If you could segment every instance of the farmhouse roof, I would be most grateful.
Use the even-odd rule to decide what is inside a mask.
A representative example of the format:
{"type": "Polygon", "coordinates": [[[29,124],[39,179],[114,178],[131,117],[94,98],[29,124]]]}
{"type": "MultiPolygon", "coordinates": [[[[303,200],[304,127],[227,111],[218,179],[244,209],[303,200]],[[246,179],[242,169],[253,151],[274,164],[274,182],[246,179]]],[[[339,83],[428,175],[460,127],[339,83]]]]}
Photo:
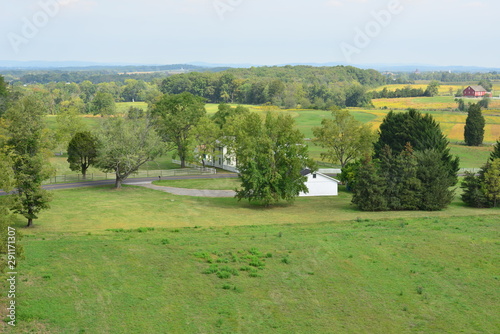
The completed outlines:
{"type": "Polygon", "coordinates": [[[311,173],[311,170],[307,168],[302,170],[300,171],[302,172],[300,172],[302,176],[305,176],[311,173]]]}
{"type": "Polygon", "coordinates": [[[477,92],[481,91],[485,91],[487,90],[482,87],[483,86],[477,85],[474,85],[470,86],[473,90],[477,92]]]}

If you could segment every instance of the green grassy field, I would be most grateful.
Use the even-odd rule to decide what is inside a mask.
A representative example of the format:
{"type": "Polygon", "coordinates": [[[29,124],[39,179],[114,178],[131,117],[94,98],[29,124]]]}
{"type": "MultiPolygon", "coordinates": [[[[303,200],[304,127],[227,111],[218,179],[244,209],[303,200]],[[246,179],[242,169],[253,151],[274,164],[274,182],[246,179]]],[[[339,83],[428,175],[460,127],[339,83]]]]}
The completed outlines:
{"type": "MultiPolygon", "coordinates": [[[[475,148],[465,148],[458,144],[463,143],[463,131],[467,114],[451,111],[435,111],[428,111],[440,124],[443,132],[453,144],[451,151],[461,157],[462,161],[461,168],[477,168],[483,165],[487,157],[492,144],[500,137],[500,112],[493,110],[484,111],[486,121],[485,134],[485,147],[475,148]]],[[[272,112],[289,114],[295,119],[298,128],[306,138],[313,138],[312,128],[320,125],[323,118],[331,118],[331,112],[322,110],[281,110],[272,112]]],[[[374,130],[378,129],[384,118],[390,110],[350,108],[350,111],[358,121],[371,124],[374,130]]],[[[178,166],[171,163],[171,152],[153,162],[148,163],[141,169],[164,169],[177,168],[178,166]]],[[[70,173],[65,157],[55,157],[51,159],[59,174],[70,173]]],[[[441,96],[433,98],[410,98],[413,102],[423,101],[424,105],[429,106],[438,101],[449,101],[450,97],[441,96]]],[[[310,156],[319,162],[322,149],[308,141],[310,156]]],[[[403,99],[394,99],[396,109],[405,110],[411,103],[403,99]]],[[[90,127],[96,127],[101,117],[83,117],[85,123],[90,127]]],[[[55,116],[48,116],[46,120],[49,128],[55,129],[56,125],[55,116]]],[[[134,103],[119,103],[122,109],[132,106],[144,107],[144,103],[138,102],[134,103]]],[[[266,111],[264,107],[246,105],[253,111],[264,115],[266,111]]],[[[215,114],[218,104],[207,104],[206,109],[209,114],[215,114]]]]}
{"type": "Polygon", "coordinates": [[[168,227],[190,227],[201,226],[205,227],[245,225],[251,224],[262,225],[279,223],[284,224],[307,224],[333,220],[340,221],[350,221],[360,219],[410,218],[490,215],[500,213],[500,209],[490,210],[475,209],[467,207],[457,198],[446,211],[435,212],[405,211],[388,213],[384,212],[363,213],[350,204],[351,194],[340,188],[339,196],[331,197],[298,197],[293,205],[283,204],[267,209],[252,205],[245,201],[238,202],[235,198],[211,198],[179,196],[144,188],[126,186],[123,191],[115,191],[110,187],[84,188],[58,191],[54,192],[55,199],[51,204],[51,209],[41,213],[37,222],[39,226],[33,231],[48,232],[64,231],[71,232],[92,232],[111,228],[168,227]]]}
{"type": "Polygon", "coordinates": [[[216,190],[233,190],[239,187],[241,183],[238,178],[220,178],[216,179],[197,179],[175,180],[170,180],[154,181],[153,183],[154,185],[174,187],[193,189],[216,190]]]}
{"type": "Polygon", "coordinates": [[[454,144],[450,144],[450,150],[451,154],[460,157],[460,168],[479,168],[483,166],[489,158],[490,154],[492,150],[491,146],[474,147],[470,147],[463,145],[454,144]]]}
{"type": "MultiPolygon", "coordinates": [[[[446,212],[426,212],[364,213],[349,205],[350,195],[342,191],[338,197],[316,198],[299,198],[294,205],[261,209],[231,198],[213,199],[178,196],[143,188],[127,186],[121,192],[102,187],[55,191],[51,211],[42,212],[35,228],[23,231],[26,257],[18,267],[18,326],[14,332],[67,333],[456,333],[494,333],[500,331],[498,319],[500,290],[499,254],[500,232],[498,222],[499,210],[470,209],[455,201],[446,212]]],[[[25,223],[18,221],[17,228],[25,223]]]]}
{"type": "Polygon", "coordinates": [[[130,107],[141,108],[139,109],[147,110],[148,105],[147,104],[146,102],[119,102],[121,103],[116,103],[116,112],[119,114],[124,114],[128,111],[130,107]]]}

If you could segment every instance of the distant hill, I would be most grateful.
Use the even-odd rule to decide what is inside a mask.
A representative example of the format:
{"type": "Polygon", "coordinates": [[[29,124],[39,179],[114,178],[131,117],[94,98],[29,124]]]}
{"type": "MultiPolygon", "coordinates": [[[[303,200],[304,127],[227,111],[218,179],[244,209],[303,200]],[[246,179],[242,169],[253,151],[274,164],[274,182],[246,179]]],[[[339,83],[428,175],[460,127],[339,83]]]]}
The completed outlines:
{"type": "MultiPolygon", "coordinates": [[[[420,64],[351,64],[339,62],[315,63],[302,63],[287,63],[275,65],[280,67],[289,65],[294,66],[298,66],[302,65],[306,66],[321,67],[352,66],[363,69],[373,69],[382,72],[414,72],[417,70],[421,72],[446,72],[450,71],[456,73],[470,72],[475,73],[479,72],[483,73],[494,72],[500,72],[500,68],[490,67],[466,66],[444,66],[420,64]]],[[[198,62],[194,62],[190,64],[206,67],[216,67],[221,66],[235,68],[240,68],[261,67],[267,65],[245,64],[215,64],[198,62]]]]}
{"type": "Polygon", "coordinates": [[[197,62],[191,62],[184,64],[174,64],[166,65],[152,64],[108,63],[76,61],[20,61],[0,60],[0,70],[52,70],[54,69],[66,71],[97,70],[108,70],[116,72],[156,72],[177,70],[196,71],[220,71],[229,68],[244,68],[270,66],[303,65],[316,67],[353,66],[363,69],[373,69],[383,72],[387,71],[394,72],[414,72],[418,70],[421,72],[427,72],[450,71],[455,73],[470,72],[500,72],[500,67],[460,66],[443,66],[423,64],[351,64],[340,62],[314,63],[303,62],[268,65],[245,63],[219,63],[197,62]]]}

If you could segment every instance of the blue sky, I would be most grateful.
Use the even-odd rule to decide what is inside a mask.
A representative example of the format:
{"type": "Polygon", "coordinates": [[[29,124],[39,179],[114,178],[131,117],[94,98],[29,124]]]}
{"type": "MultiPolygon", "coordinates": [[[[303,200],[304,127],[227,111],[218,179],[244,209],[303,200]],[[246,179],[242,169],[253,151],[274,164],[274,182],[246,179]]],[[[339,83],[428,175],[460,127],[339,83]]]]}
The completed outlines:
{"type": "Polygon", "coordinates": [[[246,63],[267,65],[304,62],[348,62],[354,64],[390,63],[395,64],[472,65],[500,67],[500,2],[495,0],[236,0],[25,0],[2,2],[0,13],[0,60],[80,61],[161,64],[183,63],[197,61],[216,63],[246,63]]]}

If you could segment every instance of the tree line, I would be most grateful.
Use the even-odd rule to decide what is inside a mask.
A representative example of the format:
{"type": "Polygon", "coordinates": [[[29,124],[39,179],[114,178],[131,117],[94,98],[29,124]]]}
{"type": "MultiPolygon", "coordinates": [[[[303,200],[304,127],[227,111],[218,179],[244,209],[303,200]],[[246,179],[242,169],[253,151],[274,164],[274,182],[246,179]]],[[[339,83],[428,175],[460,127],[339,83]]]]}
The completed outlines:
{"type": "Polygon", "coordinates": [[[369,106],[371,102],[367,92],[367,88],[380,86],[386,83],[386,79],[379,72],[372,70],[363,70],[349,66],[325,67],[299,66],[286,66],[284,67],[261,67],[245,69],[230,69],[220,73],[190,73],[173,76],[164,79],[161,85],[161,92],[168,94],[176,94],[187,91],[195,95],[201,96],[212,103],[269,104],[287,108],[312,108],[325,109],[335,105],[343,107],[349,106],[354,107],[369,106]]]}
{"type": "Polygon", "coordinates": [[[408,84],[414,83],[419,80],[434,80],[445,83],[463,83],[476,82],[484,80],[489,81],[496,81],[500,80],[500,73],[496,72],[483,73],[479,72],[459,72],[439,71],[428,71],[417,73],[401,72],[395,73],[390,76],[395,83],[408,84]]]}
{"type": "Polygon", "coordinates": [[[430,97],[438,95],[438,91],[440,83],[436,81],[432,81],[425,90],[421,88],[413,88],[409,86],[391,91],[385,87],[379,91],[373,91],[369,93],[370,98],[374,99],[387,98],[395,98],[418,97],[430,97]]]}

